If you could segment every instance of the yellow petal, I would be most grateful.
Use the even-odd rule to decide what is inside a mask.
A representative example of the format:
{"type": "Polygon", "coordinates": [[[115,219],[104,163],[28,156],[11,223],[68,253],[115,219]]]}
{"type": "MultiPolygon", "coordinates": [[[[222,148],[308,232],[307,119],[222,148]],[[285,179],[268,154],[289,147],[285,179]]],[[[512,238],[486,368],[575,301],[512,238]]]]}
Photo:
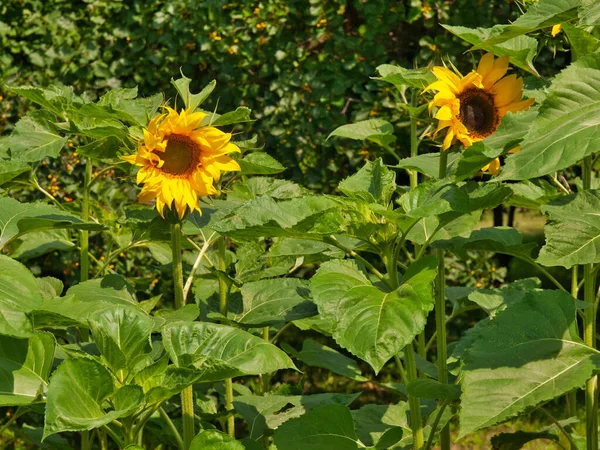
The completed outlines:
{"type": "Polygon", "coordinates": [[[448,69],[440,66],[437,66],[432,68],[434,75],[439,79],[437,80],[446,81],[450,87],[455,87],[453,88],[458,89],[460,85],[460,79],[455,73],[448,69]]]}
{"type": "Polygon", "coordinates": [[[554,37],[561,32],[562,28],[562,24],[557,24],[553,26],[551,32],[552,37],[554,37]]]}
{"type": "Polygon", "coordinates": [[[504,116],[508,112],[516,112],[528,109],[536,100],[532,98],[521,101],[509,104],[499,109],[499,115],[504,116]]]}
{"type": "Polygon", "coordinates": [[[479,63],[477,68],[477,72],[484,78],[490,73],[494,66],[494,55],[491,53],[486,53],[481,59],[479,63]]]}
{"type": "Polygon", "coordinates": [[[516,100],[519,100],[522,96],[522,79],[517,79],[516,75],[513,74],[503,78],[494,85],[491,90],[492,94],[494,94],[494,102],[497,107],[502,107],[516,100]]]}
{"type": "Polygon", "coordinates": [[[454,137],[454,131],[450,128],[447,133],[444,139],[442,146],[442,151],[445,151],[452,145],[454,137]]]}
{"type": "Polygon", "coordinates": [[[491,89],[492,86],[505,75],[508,69],[509,61],[509,56],[502,56],[495,61],[493,69],[483,79],[483,84],[486,89],[491,89]]]}
{"type": "Polygon", "coordinates": [[[454,116],[452,111],[450,107],[448,106],[444,106],[438,110],[435,116],[436,119],[441,120],[451,120],[454,116]]]}

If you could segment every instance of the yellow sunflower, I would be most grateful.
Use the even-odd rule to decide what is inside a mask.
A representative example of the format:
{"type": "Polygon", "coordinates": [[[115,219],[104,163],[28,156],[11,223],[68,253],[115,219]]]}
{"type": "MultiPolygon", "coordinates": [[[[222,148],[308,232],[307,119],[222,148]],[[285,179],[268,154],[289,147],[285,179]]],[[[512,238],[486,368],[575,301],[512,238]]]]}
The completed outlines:
{"type": "Polygon", "coordinates": [[[514,74],[505,76],[508,69],[509,58],[505,56],[495,59],[493,54],[487,53],[480,61],[476,71],[472,71],[464,77],[444,67],[434,67],[433,72],[438,80],[429,85],[424,91],[434,90],[438,91],[429,105],[429,109],[438,108],[435,117],[439,122],[436,134],[442,130],[448,128],[447,132],[442,145],[442,151],[446,150],[458,140],[466,147],[494,133],[498,127],[503,116],[508,112],[515,112],[527,109],[533,104],[534,99],[521,100],[522,96],[523,80],[514,74]]]}
{"type": "Polygon", "coordinates": [[[164,208],[175,209],[180,220],[184,218],[187,208],[201,212],[198,204],[200,196],[212,195],[218,193],[212,183],[219,180],[222,171],[240,171],[238,163],[225,154],[241,151],[236,145],[230,142],[231,134],[223,132],[212,126],[202,126],[206,113],[183,110],[179,113],[172,108],[166,107],[167,112],[152,119],[144,133],[144,138],[138,141],[138,153],[122,158],[131,163],[141,167],[137,175],[137,183],[144,185],[137,198],[143,204],[156,198],[156,207],[160,215],[164,218],[164,208]]]}

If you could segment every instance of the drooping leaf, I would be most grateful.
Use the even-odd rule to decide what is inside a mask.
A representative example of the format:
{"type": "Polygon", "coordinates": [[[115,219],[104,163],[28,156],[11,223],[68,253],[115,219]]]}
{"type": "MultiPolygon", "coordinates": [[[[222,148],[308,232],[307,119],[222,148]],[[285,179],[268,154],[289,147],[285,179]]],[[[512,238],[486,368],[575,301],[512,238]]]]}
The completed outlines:
{"type": "Polygon", "coordinates": [[[419,89],[423,89],[436,80],[436,79],[429,67],[413,69],[409,69],[399,66],[387,64],[383,64],[376,68],[381,77],[375,79],[388,82],[394,85],[400,89],[404,86],[413,87],[419,89]]]}
{"type": "Polygon", "coordinates": [[[365,140],[375,136],[389,135],[391,136],[393,132],[393,126],[387,121],[380,119],[372,119],[363,121],[352,124],[344,125],[339,127],[329,134],[328,139],[333,136],[337,136],[357,140],[365,140]]]}
{"type": "Polygon", "coordinates": [[[237,376],[263,374],[286,368],[296,368],[288,356],[277,347],[243,330],[223,325],[195,322],[191,323],[180,322],[166,325],[162,332],[165,349],[177,367],[195,367],[199,372],[203,381],[215,381],[237,376]]]}
{"type": "Polygon", "coordinates": [[[524,299],[511,305],[497,315],[495,319],[484,323],[479,329],[464,358],[460,421],[461,425],[461,436],[495,424],[515,415],[527,408],[556,397],[583,385],[592,375],[599,361],[598,351],[585,345],[578,336],[574,301],[570,295],[562,291],[530,291],[524,299]]]}
{"type": "Polygon", "coordinates": [[[508,157],[498,180],[523,180],[543,176],[569,167],[599,150],[593,143],[600,137],[600,54],[595,53],[580,59],[573,63],[557,75],[550,88],[550,92],[543,103],[529,133],[521,143],[521,151],[508,157]]]}
{"type": "Polygon", "coordinates": [[[339,405],[328,405],[309,411],[301,417],[289,421],[279,427],[275,433],[275,444],[279,450],[329,450],[334,448],[338,450],[354,450],[358,448],[357,438],[352,417],[350,411],[347,407],[339,405]]]}
{"type": "Polygon", "coordinates": [[[21,119],[17,123],[11,135],[4,140],[2,145],[9,147],[12,161],[31,162],[35,162],[40,161],[46,157],[56,157],[67,141],[67,137],[60,136],[51,124],[50,120],[51,115],[44,111],[33,111],[21,119]]]}
{"type": "Polygon", "coordinates": [[[32,403],[46,390],[48,377],[54,360],[55,338],[51,333],[37,332],[28,339],[21,339],[0,335],[0,406],[13,406],[26,405],[32,403]]]}
{"type": "Polygon", "coordinates": [[[588,264],[600,262],[600,190],[589,190],[560,198],[542,207],[542,212],[549,217],[545,227],[546,244],[541,250],[537,261],[546,266],[562,266],[569,268],[577,264],[588,264]]]}
{"type": "Polygon", "coordinates": [[[247,175],[270,175],[280,173],[284,171],[285,167],[274,158],[268,154],[263,152],[255,152],[247,154],[244,158],[237,160],[242,170],[242,174],[247,175]]]}
{"type": "Polygon", "coordinates": [[[468,294],[468,299],[481,307],[491,316],[502,310],[508,305],[512,303],[517,302],[525,298],[528,292],[540,287],[541,284],[538,278],[529,278],[520,280],[504,285],[499,288],[491,289],[478,289],[473,291],[468,294]]]}
{"type": "MultiPolygon", "coordinates": [[[[213,120],[209,115],[209,123],[213,126],[219,126],[230,125],[238,123],[249,122],[253,120],[250,117],[251,110],[245,106],[241,106],[236,108],[236,110],[221,115],[213,120]]],[[[203,124],[204,126],[206,123],[206,118],[203,124]]]]}
{"type": "MultiPolygon", "coordinates": [[[[569,40],[573,57],[573,62],[589,54],[597,51],[600,46],[600,40],[595,37],[590,33],[581,28],[574,26],[567,22],[566,22],[561,25],[569,40]]],[[[600,8],[599,13],[600,15],[600,8]]]]}
{"type": "Polygon", "coordinates": [[[115,388],[112,376],[102,365],[90,359],[83,358],[65,360],[53,374],[49,382],[45,419],[44,438],[52,434],[64,431],[89,430],[109,423],[118,418],[131,415],[143,400],[143,392],[139,386],[128,385],[115,392],[115,388]],[[113,399],[116,410],[106,411],[103,406],[105,400],[114,395],[113,399]]]}
{"type": "Polygon", "coordinates": [[[0,160],[0,185],[5,183],[30,170],[31,169],[28,163],[24,161],[15,160],[15,161],[10,160],[8,161],[0,160]]]}
{"type": "Polygon", "coordinates": [[[356,424],[356,431],[359,438],[362,443],[369,447],[373,446],[377,449],[389,448],[382,445],[384,443],[393,448],[393,445],[402,438],[404,431],[410,432],[407,416],[408,408],[408,404],[402,402],[395,405],[383,405],[369,404],[362,406],[358,411],[351,411],[356,424]],[[390,441],[389,436],[395,436],[394,442],[390,441]]]}
{"type": "Polygon", "coordinates": [[[539,210],[541,206],[561,196],[562,195],[556,186],[543,179],[536,179],[532,180],[527,180],[517,183],[512,183],[508,185],[512,192],[512,196],[504,203],[508,206],[520,207],[539,210]]]}
{"type": "Polygon", "coordinates": [[[12,241],[11,249],[14,249],[8,253],[13,258],[18,259],[22,261],[41,256],[50,252],[71,250],[76,246],[73,242],[67,229],[61,229],[59,230],[51,230],[27,233],[12,241]]]}
{"type": "Polygon", "coordinates": [[[190,445],[189,450],[245,450],[245,446],[241,443],[228,435],[217,430],[204,429],[194,437],[190,445]]]}
{"type": "Polygon", "coordinates": [[[396,187],[395,182],[395,173],[391,171],[384,165],[382,160],[379,158],[373,162],[369,161],[355,174],[343,180],[338,187],[344,194],[352,198],[356,198],[371,203],[378,203],[382,205],[387,206],[396,187]]]}

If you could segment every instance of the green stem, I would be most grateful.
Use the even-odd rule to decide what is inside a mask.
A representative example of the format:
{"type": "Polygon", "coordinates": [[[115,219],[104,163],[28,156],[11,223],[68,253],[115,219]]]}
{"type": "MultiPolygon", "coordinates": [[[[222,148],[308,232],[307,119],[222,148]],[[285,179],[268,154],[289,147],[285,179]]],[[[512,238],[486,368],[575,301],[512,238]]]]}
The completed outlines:
{"type": "MultiPolygon", "coordinates": [[[[230,437],[235,438],[235,418],[233,412],[233,385],[231,377],[225,380],[226,409],[229,413],[227,420],[227,431],[230,437]]],[[[219,277],[219,288],[220,308],[220,312],[223,316],[227,316],[228,308],[228,288],[227,283],[224,277],[219,277]]],[[[219,240],[218,248],[219,252],[219,269],[221,272],[225,272],[227,268],[225,259],[226,243],[226,238],[224,237],[219,240]]]]}
{"type": "MultiPolygon", "coordinates": [[[[179,309],[183,307],[185,303],[183,293],[183,277],[181,247],[181,223],[177,222],[172,227],[171,234],[172,232],[173,277],[175,300],[175,308],[179,309]]],[[[181,391],[182,418],[183,422],[183,449],[186,450],[188,449],[195,435],[193,392],[193,386],[190,385],[181,391]]]]}
{"type": "Polygon", "coordinates": [[[182,450],[184,449],[184,442],[179,432],[170,418],[161,406],[158,411],[161,417],[165,422],[172,433],[177,442],[179,448],[182,450]]]}
{"type": "MultiPolygon", "coordinates": [[[[422,450],[424,445],[424,437],[422,424],[420,400],[416,396],[409,394],[408,398],[410,410],[410,424],[413,435],[413,450],[422,450]]],[[[404,353],[406,368],[406,381],[407,385],[410,381],[417,379],[417,372],[414,349],[411,342],[404,347],[404,353]]]]}
{"type": "MultiPolygon", "coordinates": [[[[585,344],[596,349],[596,333],[595,328],[597,311],[598,305],[595,298],[595,286],[594,281],[595,277],[592,264],[584,264],[584,300],[592,305],[584,310],[584,319],[583,332],[585,344]]],[[[594,376],[586,382],[585,396],[586,402],[586,426],[587,450],[598,450],[598,416],[597,393],[597,376],[594,376]]],[[[589,190],[591,186],[592,162],[589,156],[584,159],[582,178],[584,190],[589,190]]]]}
{"type": "MultiPolygon", "coordinates": [[[[576,399],[577,393],[576,389],[566,394],[567,412],[567,417],[577,417],[577,401],[576,399]]],[[[573,298],[577,299],[579,290],[578,283],[578,267],[576,264],[572,269],[571,294],[573,298]]]]}
{"type": "MultiPolygon", "coordinates": [[[[268,373],[262,375],[262,390],[263,394],[269,392],[270,388],[271,377],[268,373]]],[[[269,333],[269,328],[270,327],[266,326],[263,329],[263,338],[266,342],[270,342],[269,333]]]]}
{"type": "Polygon", "coordinates": [[[80,446],[81,450],[91,450],[91,443],[90,434],[89,430],[85,430],[81,432],[81,442],[80,446]]]}
{"type": "Polygon", "coordinates": [[[570,446],[571,450],[578,450],[578,446],[576,444],[573,440],[571,436],[560,423],[560,422],[553,417],[545,408],[542,407],[538,409],[545,414],[557,427],[570,446]]]}
{"type": "MultiPolygon", "coordinates": [[[[417,120],[411,112],[410,117],[410,132],[411,138],[410,145],[410,157],[416,157],[418,153],[417,128],[416,122],[417,120]]],[[[410,181],[410,186],[412,190],[418,185],[418,172],[413,169],[409,171],[410,181]]],[[[415,107],[417,102],[416,90],[413,90],[411,97],[411,106],[415,107]]]]}
{"type": "MultiPolygon", "coordinates": [[[[437,249],[438,271],[436,282],[436,295],[435,312],[437,341],[437,355],[438,375],[440,383],[448,384],[447,363],[447,350],[446,325],[445,302],[445,287],[446,283],[445,276],[445,264],[444,255],[445,253],[443,249],[437,249]]],[[[450,450],[450,433],[449,426],[447,423],[440,432],[440,444],[441,450],[450,450]]],[[[443,179],[446,175],[448,154],[444,150],[440,154],[440,161],[438,178],[443,179]]]]}
{"type": "MultiPolygon", "coordinates": [[[[81,230],[80,257],[80,281],[83,282],[88,280],[89,274],[89,258],[88,254],[89,244],[89,230],[81,230]]],[[[90,187],[90,181],[92,173],[92,164],[90,159],[87,159],[84,175],[84,186],[81,217],[84,222],[89,222],[89,209],[90,187]]]]}
{"type": "Polygon", "coordinates": [[[449,405],[450,401],[449,399],[445,399],[442,403],[435,418],[430,430],[427,442],[425,446],[424,450],[429,450],[432,446],[436,431],[444,411],[447,406],[449,405]]]}
{"type": "Polygon", "coordinates": [[[102,427],[118,446],[120,448],[124,448],[125,444],[118,434],[107,425],[105,425],[102,427]]]}

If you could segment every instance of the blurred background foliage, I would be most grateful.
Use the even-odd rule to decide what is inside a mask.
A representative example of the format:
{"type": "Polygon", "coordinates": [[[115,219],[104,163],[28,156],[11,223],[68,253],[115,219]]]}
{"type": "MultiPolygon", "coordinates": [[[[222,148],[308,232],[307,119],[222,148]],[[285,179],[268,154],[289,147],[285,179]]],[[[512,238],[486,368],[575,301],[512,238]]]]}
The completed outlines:
{"type": "MultiPolygon", "coordinates": [[[[399,64],[405,67],[425,66],[446,56],[461,69],[470,70],[474,58],[463,54],[467,45],[440,27],[439,23],[472,27],[486,27],[514,20],[524,6],[512,0],[264,0],[259,2],[222,0],[3,0],[0,5],[0,81],[4,84],[46,86],[52,84],[72,85],[76,91],[95,99],[111,88],[138,86],[140,95],[148,96],[164,90],[173,103],[175,94],[170,83],[171,77],[178,78],[180,69],[193,80],[192,90],[197,90],[214,78],[219,83],[208,109],[232,110],[241,105],[251,107],[256,122],[243,130],[256,135],[266,150],[289,168],[283,176],[323,192],[332,191],[339,181],[356,170],[366,158],[378,157],[376,148],[340,139],[325,140],[328,134],[340,125],[376,117],[384,118],[397,126],[399,156],[408,156],[408,118],[398,105],[401,99],[395,89],[370,78],[377,75],[376,67],[382,64],[399,64]]],[[[7,134],[28,107],[27,101],[0,88],[0,134],[7,134]]]]}

